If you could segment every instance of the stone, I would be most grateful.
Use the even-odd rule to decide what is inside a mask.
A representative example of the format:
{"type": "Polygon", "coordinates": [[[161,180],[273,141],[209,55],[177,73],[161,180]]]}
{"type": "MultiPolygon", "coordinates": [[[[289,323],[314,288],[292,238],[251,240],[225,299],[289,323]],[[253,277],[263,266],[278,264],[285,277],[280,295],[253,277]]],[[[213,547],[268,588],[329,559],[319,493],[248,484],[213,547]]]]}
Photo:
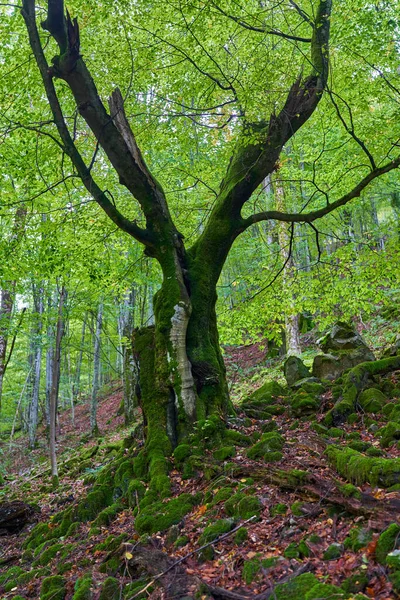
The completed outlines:
{"type": "Polygon", "coordinates": [[[350,350],[342,350],[330,353],[317,355],[314,359],[312,369],[312,376],[322,379],[334,380],[341,376],[345,371],[354,367],[363,362],[376,360],[373,354],[367,347],[361,348],[350,350]]]}
{"type": "Polygon", "coordinates": [[[330,351],[347,350],[351,350],[359,348],[368,348],[360,334],[349,324],[342,322],[337,322],[327,334],[316,342],[324,353],[330,353],[330,351]]]}
{"type": "Polygon", "coordinates": [[[288,386],[291,387],[297,382],[302,379],[310,377],[310,372],[301,359],[295,356],[290,356],[285,362],[283,367],[284,371],[284,375],[286,379],[288,386]]]}

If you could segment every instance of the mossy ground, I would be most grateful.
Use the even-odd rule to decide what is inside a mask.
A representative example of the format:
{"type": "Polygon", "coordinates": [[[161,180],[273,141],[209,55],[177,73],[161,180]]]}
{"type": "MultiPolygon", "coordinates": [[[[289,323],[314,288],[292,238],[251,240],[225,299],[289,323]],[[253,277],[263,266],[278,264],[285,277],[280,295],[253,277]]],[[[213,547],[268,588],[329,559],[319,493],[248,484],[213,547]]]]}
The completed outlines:
{"type": "MultiPolygon", "coordinates": [[[[0,567],[0,589],[7,599],[17,595],[25,598],[28,585],[38,599],[43,581],[50,577],[63,578],[53,580],[59,587],[54,593],[63,595],[62,581],[70,582],[73,600],[90,600],[92,591],[98,598],[121,589],[124,597],[139,587],[126,576],[125,544],[145,543],[149,536],[166,551],[179,558],[211,542],[205,551],[191,558],[190,568],[206,580],[208,567],[213,569],[213,580],[223,587],[245,587],[252,593],[261,590],[266,573],[270,581],[278,580],[283,569],[290,572],[308,560],[318,560],[319,576],[305,574],[293,582],[276,587],[276,597],[280,600],[326,598],[334,592],[338,598],[361,592],[374,581],[372,574],[379,560],[388,573],[387,586],[400,587],[395,567],[385,558],[395,549],[395,542],[385,533],[378,543],[376,557],[368,548],[382,531],[365,528],[363,522],[354,529],[354,518],[342,511],[338,513],[337,540],[340,552],[332,555],[332,519],[328,499],[321,502],[301,491],[310,473],[332,479],[343,497],[358,500],[369,485],[384,484],[396,488],[398,462],[395,436],[389,445],[382,443],[390,423],[397,424],[395,409],[382,411],[367,422],[367,415],[356,412],[358,420],[329,427],[320,424],[324,415],[308,412],[293,420],[291,402],[298,389],[288,394],[279,386],[273,394],[250,398],[256,418],[240,414],[225,427],[219,418],[207,419],[200,423],[195,437],[177,447],[170,461],[155,454],[150,462],[141,442],[121,431],[121,439],[105,439],[87,446],[81,456],[78,449],[64,467],[56,497],[50,486],[35,480],[7,488],[49,508],[45,514],[54,514],[21,538],[24,546],[17,568],[0,567]],[[269,462],[272,454],[279,455],[278,469],[289,471],[290,489],[281,489],[258,476],[258,469],[277,468],[269,462]],[[348,581],[347,561],[358,561],[367,550],[369,559],[362,582],[348,581]],[[345,566],[334,572],[333,566],[339,558],[345,566]],[[325,441],[318,447],[317,438],[325,441]],[[323,453],[326,443],[331,449],[323,453]],[[78,476],[80,487],[73,481],[78,476]]],[[[331,407],[329,384],[303,390],[328,411],[331,407]]],[[[391,396],[390,402],[396,407],[397,398],[391,396]]]]}

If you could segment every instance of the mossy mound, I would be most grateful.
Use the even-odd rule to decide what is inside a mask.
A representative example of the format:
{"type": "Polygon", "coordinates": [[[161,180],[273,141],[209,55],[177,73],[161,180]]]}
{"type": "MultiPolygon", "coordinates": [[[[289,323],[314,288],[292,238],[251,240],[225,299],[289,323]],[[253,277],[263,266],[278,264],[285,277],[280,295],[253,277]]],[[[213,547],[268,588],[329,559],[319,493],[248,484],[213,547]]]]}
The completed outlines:
{"type": "Polygon", "coordinates": [[[301,417],[307,415],[313,414],[318,411],[319,406],[318,402],[314,396],[301,389],[302,390],[297,391],[290,400],[290,405],[292,413],[295,417],[301,417]]]}
{"type": "Polygon", "coordinates": [[[274,431],[262,434],[260,440],[250,448],[247,451],[247,456],[251,459],[255,460],[264,458],[264,456],[268,462],[268,454],[272,452],[279,452],[282,450],[284,443],[284,438],[280,434],[274,431]]]}
{"type": "Polygon", "coordinates": [[[167,530],[171,526],[180,522],[184,516],[190,512],[196,504],[200,502],[201,498],[197,495],[193,496],[187,493],[182,495],[167,502],[152,502],[143,508],[141,507],[141,512],[137,517],[135,523],[135,529],[140,534],[146,533],[150,534],[167,530]]]}
{"type": "Polygon", "coordinates": [[[400,482],[400,459],[390,459],[369,457],[349,448],[339,448],[335,446],[331,446],[326,449],[326,453],[330,462],[335,468],[341,476],[358,485],[365,483],[386,488],[396,484],[400,482]]]}
{"type": "Polygon", "coordinates": [[[380,412],[387,401],[386,397],[379,389],[375,388],[370,388],[365,390],[358,396],[357,403],[363,412],[368,413],[376,413],[380,412]]]}
{"type": "Polygon", "coordinates": [[[235,521],[232,519],[220,519],[215,522],[207,526],[199,538],[198,542],[200,546],[204,545],[211,542],[215,540],[220,536],[231,531],[235,525],[235,521]]]}
{"type": "Polygon", "coordinates": [[[40,600],[64,600],[66,594],[65,581],[63,577],[57,575],[45,578],[42,582],[40,593],[40,600]]]}
{"type": "Polygon", "coordinates": [[[386,561],[387,555],[397,549],[400,544],[400,526],[394,523],[385,530],[379,536],[375,552],[375,556],[378,563],[385,565],[386,561]]]}
{"type": "Polygon", "coordinates": [[[250,395],[249,399],[259,401],[265,403],[274,402],[276,399],[286,395],[286,391],[285,388],[275,381],[268,381],[250,395]]]}
{"type": "Polygon", "coordinates": [[[92,595],[91,587],[93,583],[91,574],[87,574],[77,579],[74,588],[74,594],[71,600],[92,600],[92,595]]]}
{"type": "Polygon", "coordinates": [[[362,572],[358,572],[360,573],[356,573],[348,578],[341,584],[341,588],[346,592],[350,594],[358,593],[364,591],[368,584],[369,580],[367,575],[362,572]]]}
{"type": "Polygon", "coordinates": [[[120,600],[121,596],[121,588],[118,579],[112,577],[108,577],[104,582],[102,586],[100,595],[98,600],[120,600]]]}
{"type": "Polygon", "coordinates": [[[319,583],[310,590],[305,594],[305,600],[340,600],[348,598],[348,594],[342,589],[334,585],[319,583]]]}
{"type": "Polygon", "coordinates": [[[255,496],[249,496],[242,492],[238,492],[225,502],[224,506],[226,514],[229,516],[247,519],[253,516],[258,516],[262,508],[261,501],[255,496]]]}
{"type": "Polygon", "coordinates": [[[387,448],[400,439],[400,423],[391,421],[388,422],[386,426],[381,429],[379,433],[381,437],[380,444],[382,448],[387,448]]]}
{"type": "Polygon", "coordinates": [[[334,560],[335,560],[341,557],[343,552],[343,547],[342,545],[337,543],[333,543],[324,551],[323,556],[323,560],[327,561],[334,560]]]}
{"type": "Polygon", "coordinates": [[[284,515],[286,514],[288,509],[287,505],[286,505],[282,503],[277,504],[270,507],[270,516],[273,517],[279,515],[284,515]]]}
{"type": "Polygon", "coordinates": [[[258,576],[262,569],[267,569],[273,567],[276,563],[278,559],[274,557],[262,559],[256,557],[249,560],[244,561],[242,573],[242,577],[246,584],[250,585],[258,576]]]}
{"type": "Polygon", "coordinates": [[[305,600],[307,592],[319,583],[317,579],[312,573],[305,573],[300,575],[289,582],[284,584],[280,584],[275,587],[274,592],[276,600],[305,600]]]}
{"type": "Polygon", "coordinates": [[[213,456],[216,460],[221,461],[223,461],[231,457],[235,456],[236,452],[235,447],[233,446],[226,446],[224,447],[217,449],[219,450],[214,451],[213,456]]]}

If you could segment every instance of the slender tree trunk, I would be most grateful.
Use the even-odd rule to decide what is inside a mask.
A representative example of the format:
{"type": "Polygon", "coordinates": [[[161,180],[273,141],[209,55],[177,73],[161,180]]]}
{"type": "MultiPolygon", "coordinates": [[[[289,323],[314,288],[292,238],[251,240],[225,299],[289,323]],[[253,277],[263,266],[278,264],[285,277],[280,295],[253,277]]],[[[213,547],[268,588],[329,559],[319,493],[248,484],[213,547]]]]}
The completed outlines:
{"type": "Polygon", "coordinates": [[[6,366],[6,355],[8,340],[9,330],[14,300],[14,285],[11,289],[5,289],[1,290],[0,313],[0,410],[1,412],[3,383],[6,366]]]}
{"type": "Polygon", "coordinates": [[[137,393],[136,393],[138,382],[138,366],[134,358],[132,350],[132,338],[134,323],[134,315],[136,294],[133,286],[130,292],[125,299],[120,312],[120,322],[122,358],[122,368],[123,390],[124,391],[123,400],[125,423],[128,424],[132,422],[134,418],[134,411],[138,404],[137,393]]]}
{"type": "Polygon", "coordinates": [[[38,420],[41,371],[42,347],[42,332],[44,305],[44,295],[43,284],[40,284],[40,287],[36,290],[33,288],[34,301],[36,314],[35,313],[36,322],[33,331],[33,350],[32,373],[32,386],[31,393],[32,393],[29,411],[28,428],[29,426],[29,444],[30,448],[34,448],[36,441],[36,436],[38,420]]]}
{"type": "Polygon", "coordinates": [[[94,362],[93,373],[92,391],[91,398],[90,427],[92,435],[98,435],[99,431],[97,423],[97,404],[98,400],[97,398],[100,381],[100,361],[101,341],[101,337],[103,314],[103,303],[102,300],[99,304],[97,313],[95,334],[93,364],[94,362]]]}
{"type": "Polygon", "coordinates": [[[61,353],[61,344],[64,331],[64,318],[63,313],[66,296],[66,291],[64,286],[62,286],[59,299],[58,316],[57,320],[55,344],[53,356],[52,381],[50,400],[50,427],[49,444],[51,467],[51,473],[53,485],[58,485],[58,473],[56,453],[56,419],[59,389],[60,375],[61,353]]]}
{"type": "MultiPolygon", "coordinates": [[[[294,305],[294,298],[291,289],[293,278],[293,270],[294,266],[293,259],[293,248],[290,247],[290,237],[286,223],[278,223],[278,232],[281,256],[284,264],[283,271],[283,287],[290,298],[289,305],[289,311],[285,315],[285,335],[286,355],[297,355],[301,354],[301,349],[299,325],[299,315],[295,312],[294,305]]],[[[285,211],[285,192],[281,181],[275,180],[275,198],[277,211],[285,211]]]]}
{"type": "Polygon", "coordinates": [[[87,312],[85,312],[82,324],[81,338],[79,352],[76,365],[75,376],[73,386],[73,399],[75,404],[79,396],[80,390],[80,386],[81,370],[83,358],[84,347],[87,319],[87,312]]]}

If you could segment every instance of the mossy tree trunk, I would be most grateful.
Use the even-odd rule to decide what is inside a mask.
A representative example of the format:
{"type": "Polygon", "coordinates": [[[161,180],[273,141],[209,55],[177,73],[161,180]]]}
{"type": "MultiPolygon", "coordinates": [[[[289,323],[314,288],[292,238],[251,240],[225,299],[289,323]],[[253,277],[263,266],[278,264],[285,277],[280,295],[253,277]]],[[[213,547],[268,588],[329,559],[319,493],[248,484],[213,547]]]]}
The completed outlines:
{"type": "Polygon", "coordinates": [[[146,255],[158,261],[163,272],[163,283],[154,300],[154,327],[135,332],[133,348],[140,365],[141,402],[146,423],[147,449],[154,451],[148,468],[156,472],[165,454],[169,454],[174,445],[192,429],[196,419],[215,413],[225,416],[230,409],[224,366],[219,346],[215,310],[217,281],[229,252],[237,236],[255,223],[273,219],[290,223],[299,222],[311,223],[352,200],[374,179],[400,165],[400,157],[372,170],[348,193],[320,209],[306,213],[287,213],[280,211],[269,211],[243,216],[242,209],[266,177],[275,171],[284,146],[313,114],[322,96],[328,77],[328,49],[332,0],[319,0],[313,20],[311,39],[307,39],[310,70],[308,74],[301,72],[294,79],[280,110],[264,116],[256,123],[243,119],[232,156],[212,209],[196,242],[188,250],[172,218],[163,188],[146,165],[124,111],[124,104],[120,90],[114,90],[106,108],[99,95],[95,83],[82,57],[78,21],[64,14],[63,0],[49,0],[47,17],[42,25],[58,44],[59,54],[48,64],[37,28],[34,0],[23,0],[22,14],[27,28],[30,43],[44,86],[62,149],[71,161],[86,190],[119,228],[144,245],[146,255]],[[136,200],[145,219],[145,228],[125,217],[97,183],[76,144],[65,118],[55,82],[61,78],[72,92],[78,112],[94,135],[116,173],[120,183],[136,200]]]}

